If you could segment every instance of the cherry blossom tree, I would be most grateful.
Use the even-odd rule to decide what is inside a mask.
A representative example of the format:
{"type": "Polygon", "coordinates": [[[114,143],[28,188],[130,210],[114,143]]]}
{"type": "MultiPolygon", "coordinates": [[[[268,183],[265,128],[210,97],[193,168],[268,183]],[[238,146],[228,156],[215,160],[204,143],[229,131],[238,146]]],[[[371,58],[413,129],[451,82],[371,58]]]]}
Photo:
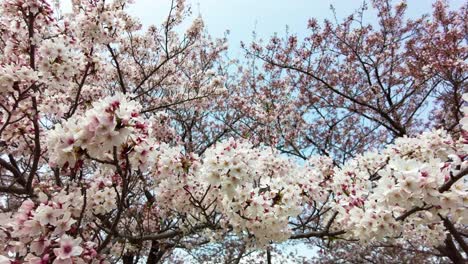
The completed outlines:
{"type": "Polygon", "coordinates": [[[185,31],[180,24],[190,17],[190,8],[181,0],[172,0],[166,20],[143,31],[141,24],[125,11],[130,1],[74,0],[71,14],[62,14],[59,5],[45,0],[3,0],[0,9],[0,192],[1,196],[0,241],[0,263],[134,263],[183,262],[192,254],[195,259],[238,263],[243,259],[265,258],[267,263],[289,258],[300,261],[281,250],[305,241],[322,248],[323,260],[357,260],[351,256],[342,255],[343,250],[357,248],[364,260],[376,253],[383,262],[389,250],[415,253],[415,259],[403,253],[404,259],[461,263],[467,259],[466,229],[468,115],[466,85],[466,7],[451,12],[444,2],[436,2],[433,15],[413,21],[404,19],[405,4],[392,5],[384,0],[372,2],[381,15],[378,28],[363,24],[364,8],[341,23],[325,22],[322,29],[314,19],[309,22],[312,33],[301,45],[293,35],[283,40],[275,36],[265,48],[256,42],[247,50],[249,59],[245,64],[225,59],[226,39],[212,39],[206,31],[201,17],[196,17],[185,31]],[[431,114],[431,122],[418,117],[424,110],[431,114]]]}

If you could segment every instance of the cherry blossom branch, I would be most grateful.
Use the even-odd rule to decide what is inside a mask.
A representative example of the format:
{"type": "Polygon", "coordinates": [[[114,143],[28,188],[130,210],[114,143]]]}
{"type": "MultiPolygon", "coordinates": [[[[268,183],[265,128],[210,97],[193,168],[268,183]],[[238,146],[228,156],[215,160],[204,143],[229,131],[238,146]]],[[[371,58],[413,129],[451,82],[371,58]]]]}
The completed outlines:
{"type": "Polygon", "coordinates": [[[301,239],[315,237],[319,238],[328,237],[335,237],[347,233],[344,231],[336,231],[332,232],[324,231],[310,231],[308,232],[299,234],[295,234],[290,237],[290,239],[301,239]]]}
{"type": "Polygon", "coordinates": [[[169,108],[169,107],[177,105],[186,103],[192,101],[201,99],[206,98],[211,95],[201,95],[203,96],[198,96],[181,100],[179,101],[163,105],[157,106],[150,108],[142,110],[141,113],[146,113],[156,111],[162,109],[169,108]]]}
{"type": "Polygon", "coordinates": [[[440,193],[442,193],[449,190],[453,184],[454,184],[468,174],[468,167],[465,167],[464,169],[459,172],[454,176],[451,175],[449,180],[445,183],[438,189],[440,193]]]}
{"type": "Polygon", "coordinates": [[[0,186],[0,192],[3,193],[15,194],[19,195],[30,194],[30,192],[25,189],[21,188],[19,188],[11,186],[0,186]]]}
{"type": "Polygon", "coordinates": [[[429,210],[430,209],[434,207],[432,206],[422,207],[418,207],[418,206],[407,211],[401,215],[395,218],[395,220],[400,221],[404,221],[406,218],[415,213],[421,211],[429,210]]]}
{"type": "Polygon", "coordinates": [[[118,225],[122,216],[124,209],[125,199],[128,193],[128,184],[127,173],[123,172],[118,159],[117,147],[115,145],[113,148],[113,158],[114,158],[113,162],[116,167],[116,169],[122,180],[122,191],[120,195],[116,189],[117,199],[117,213],[110,228],[110,231],[105,239],[99,246],[97,250],[99,252],[102,250],[110,243],[113,236],[116,231],[118,225]]]}
{"type": "Polygon", "coordinates": [[[300,239],[313,237],[317,237],[321,238],[326,237],[333,237],[347,233],[343,230],[330,232],[330,228],[335,219],[338,214],[338,212],[334,212],[333,214],[327,223],[323,231],[311,231],[304,233],[299,234],[295,234],[290,237],[290,239],[300,239]]]}
{"type": "MultiPolygon", "coordinates": [[[[126,239],[133,243],[134,243],[151,240],[161,240],[175,237],[183,234],[187,234],[187,233],[179,229],[180,230],[173,230],[157,234],[147,235],[135,236],[120,234],[118,232],[114,232],[115,236],[117,237],[126,239]]],[[[191,230],[193,232],[201,230],[208,227],[206,225],[202,224],[203,225],[198,225],[194,226],[191,230]]]]}

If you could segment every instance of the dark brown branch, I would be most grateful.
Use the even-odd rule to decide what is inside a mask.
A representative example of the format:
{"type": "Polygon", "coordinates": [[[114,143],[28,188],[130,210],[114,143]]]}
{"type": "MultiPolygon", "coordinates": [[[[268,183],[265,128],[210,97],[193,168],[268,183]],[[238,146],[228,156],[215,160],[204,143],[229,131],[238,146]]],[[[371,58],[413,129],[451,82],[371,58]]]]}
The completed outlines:
{"type": "Polygon", "coordinates": [[[419,212],[417,211],[422,211],[431,209],[434,206],[422,207],[418,207],[418,206],[411,209],[399,216],[394,219],[398,221],[403,221],[408,217],[414,213],[419,212]]]}
{"type": "Polygon", "coordinates": [[[202,99],[207,97],[210,95],[204,95],[202,96],[198,96],[191,98],[189,98],[179,101],[155,107],[142,110],[141,113],[145,113],[154,111],[170,107],[176,105],[181,104],[195,100],[202,99]]]}
{"type": "Polygon", "coordinates": [[[14,166],[8,162],[0,158],[0,166],[3,167],[12,173],[14,178],[22,185],[26,185],[26,183],[20,171],[14,166]]]}
{"type": "Polygon", "coordinates": [[[33,190],[32,186],[32,182],[37,171],[41,154],[40,135],[40,128],[38,122],[38,116],[39,114],[37,109],[37,105],[36,98],[32,96],[32,104],[34,111],[32,120],[34,129],[34,142],[33,163],[27,181],[26,190],[28,190],[31,194],[33,190]]]}
{"type": "Polygon", "coordinates": [[[113,49],[110,45],[111,44],[107,44],[107,47],[110,53],[112,58],[116,65],[116,68],[118,76],[119,83],[121,87],[121,91],[125,94],[127,90],[124,83],[122,71],[116,55],[113,49]]]}
{"type": "Polygon", "coordinates": [[[165,246],[160,243],[156,240],[152,240],[154,241],[151,241],[151,247],[150,251],[148,255],[147,262],[145,263],[150,264],[156,264],[160,261],[167,250],[165,246]]]}
{"type": "Polygon", "coordinates": [[[344,234],[347,232],[343,231],[330,232],[326,231],[310,231],[308,232],[299,234],[295,234],[290,237],[290,239],[301,239],[315,237],[319,238],[328,237],[332,237],[344,234]]]}
{"type": "Polygon", "coordinates": [[[343,231],[344,230],[330,232],[330,228],[335,219],[338,214],[338,212],[334,212],[334,213],[330,219],[327,223],[323,231],[310,231],[305,233],[295,234],[290,237],[290,239],[300,239],[314,237],[322,238],[325,237],[332,237],[344,234],[345,233],[347,232],[343,231]]]}
{"type": "Polygon", "coordinates": [[[468,247],[466,243],[459,233],[456,229],[452,222],[447,218],[441,217],[444,223],[444,225],[450,233],[455,239],[463,250],[468,257],[468,247]]]}
{"type": "Polygon", "coordinates": [[[453,184],[454,184],[459,180],[468,174],[468,167],[466,167],[454,176],[451,176],[449,180],[445,183],[438,189],[440,193],[442,193],[449,190],[453,184]]]}
{"type": "Polygon", "coordinates": [[[454,244],[451,235],[447,235],[447,237],[445,240],[445,246],[440,246],[436,248],[441,252],[441,253],[449,258],[453,263],[457,264],[461,264],[466,263],[462,256],[454,244]]]}

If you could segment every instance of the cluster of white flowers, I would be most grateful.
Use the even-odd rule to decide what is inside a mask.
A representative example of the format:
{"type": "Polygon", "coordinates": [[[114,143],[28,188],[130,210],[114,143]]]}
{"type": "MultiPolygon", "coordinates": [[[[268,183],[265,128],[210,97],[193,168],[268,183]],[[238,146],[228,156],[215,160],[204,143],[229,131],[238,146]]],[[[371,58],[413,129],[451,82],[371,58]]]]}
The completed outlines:
{"type": "Polygon", "coordinates": [[[39,80],[38,73],[32,70],[31,68],[23,66],[21,67],[16,67],[9,65],[0,66],[0,94],[14,91],[14,84],[17,83],[18,85],[16,89],[19,89],[21,84],[31,85],[33,83],[39,80]]]}
{"type": "Polygon", "coordinates": [[[200,163],[199,158],[194,154],[185,155],[180,147],[171,147],[165,143],[159,146],[154,169],[155,197],[160,208],[167,214],[175,211],[177,212],[190,214],[191,213],[196,214],[197,210],[194,206],[194,202],[191,198],[191,196],[201,199],[202,193],[206,189],[208,184],[198,181],[195,174],[199,169],[200,163]]]}
{"type": "Polygon", "coordinates": [[[192,23],[192,24],[187,30],[187,35],[191,37],[194,37],[201,33],[204,27],[204,23],[201,17],[197,17],[192,23]]]}
{"type": "Polygon", "coordinates": [[[309,171],[303,167],[299,167],[293,162],[280,156],[276,151],[269,148],[255,148],[249,143],[231,139],[216,144],[205,152],[203,159],[193,155],[184,154],[181,148],[170,147],[162,143],[157,149],[156,161],[153,168],[155,197],[157,204],[167,215],[176,212],[187,214],[188,220],[194,220],[189,216],[197,216],[202,219],[215,208],[221,215],[223,225],[230,226],[242,237],[256,246],[264,246],[273,241],[277,242],[287,240],[292,233],[289,224],[289,218],[299,215],[302,210],[303,194],[310,190],[303,187],[310,186],[305,179],[309,171]]]}
{"type": "Polygon", "coordinates": [[[124,0],[120,0],[107,3],[100,1],[93,4],[92,2],[86,3],[82,1],[77,1],[74,5],[74,12],[73,17],[67,17],[74,22],[69,24],[74,25],[74,30],[81,40],[81,45],[89,45],[91,46],[96,43],[104,44],[108,44],[113,42],[122,35],[125,30],[131,31],[136,29],[141,26],[135,19],[127,15],[127,13],[123,11],[123,7],[130,1],[124,0]]]}
{"type": "MultiPolygon", "coordinates": [[[[343,167],[336,169],[327,185],[334,193],[335,209],[340,213],[337,218],[337,225],[348,231],[347,235],[368,242],[399,237],[400,241],[418,241],[418,244],[432,246],[440,244],[445,238],[446,230],[442,222],[441,217],[450,219],[455,225],[466,225],[468,221],[468,212],[466,208],[468,193],[467,182],[462,179],[454,183],[449,189],[441,190],[440,188],[468,167],[467,154],[468,150],[466,116],[468,109],[464,107],[465,117],[461,120],[462,132],[461,138],[455,141],[446,132],[439,130],[424,133],[417,137],[407,137],[397,138],[394,144],[389,145],[381,152],[374,151],[363,154],[347,162],[343,167]]],[[[468,102],[468,95],[464,94],[463,99],[468,102]]]]}
{"type": "Polygon", "coordinates": [[[62,38],[53,38],[55,39],[44,40],[39,48],[39,55],[38,69],[42,74],[45,79],[49,79],[51,83],[49,85],[59,82],[66,82],[76,74],[77,74],[84,64],[83,59],[84,57],[80,54],[72,51],[69,41],[62,38]]]}
{"type": "Polygon", "coordinates": [[[105,177],[99,176],[107,173],[104,171],[98,170],[95,174],[86,190],[87,203],[87,207],[85,212],[87,217],[91,218],[93,214],[100,215],[104,215],[108,213],[117,208],[116,199],[117,194],[113,187],[113,183],[111,177],[105,177]]]}
{"type": "Polygon", "coordinates": [[[206,152],[202,167],[200,170],[201,176],[214,187],[214,191],[221,211],[238,234],[253,236],[257,246],[267,245],[271,241],[284,241],[292,234],[288,223],[290,217],[294,217],[300,214],[302,210],[302,191],[298,181],[301,177],[301,169],[292,162],[279,156],[277,152],[269,148],[254,148],[250,143],[234,141],[232,139],[218,144],[206,152]]]}
{"type": "Polygon", "coordinates": [[[112,172],[106,168],[98,170],[83,182],[84,186],[78,186],[72,183],[67,190],[56,191],[52,188],[43,186],[36,189],[37,199],[24,201],[15,214],[6,213],[0,214],[0,235],[4,240],[4,247],[0,247],[0,254],[7,256],[15,255],[24,258],[25,263],[48,263],[47,261],[52,260],[56,263],[92,263],[88,261],[102,263],[102,255],[97,255],[95,243],[91,242],[90,233],[80,231],[83,226],[94,225],[97,215],[109,215],[117,208],[116,197],[116,190],[121,191],[121,188],[112,182],[112,172]]]}
{"type": "Polygon", "coordinates": [[[144,122],[139,113],[141,107],[135,101],[129,101],[125,95],[119,93],[114,96],[107,97],[100,101],[94,103],[92,109],[88,110],[84,116],[80,116],[76,115],[63,123],[56,125],[55,129],[48,134],[48,147],[50,155],[50,162],[52,165],[62,166],[66,164],[73,166],[81,157],[85,153],[93,158],[108,161],[113,160],[113,148],[117,147],[119,151],[124,147],[137,147],[132,157],[132,162],[136,165],[141,165],[147,162],[147,156],[149,152],[145,150],[152,147],[145,142],[148,138],[148,124],[144,122]]]}
{"type": "MultiPolygon", "coordinates": [[[[339,224],[349,230],[348,235],[355,237],[367,242],[395,237],[404,234],[418,235],[421,243],[436,245],[444,239],[444,230],[441,225],[441,217],[449,217],[455,224],[468,224],[468,214],[464,197],[468,197],[466,184],[463,180],[456,182],[447,192],[438,189],[451,178],[468,166],[468,161],[462,159],[467,154],[456,149],[461,142],[455,142],[443,131],[438,130],[424,133],[416,138],[398,138],[393,145],[389,145],[381,152],[369,152],[348,162],[334,174],[332,188],[335,194],[336,208],[341,214],[337,218],[339,224]],[[422,229],[433,230],[430,232],[422,232],[412,230],[422,225],[422,229]],[[404,216],[412,210],[416,212],[404,216]]],[[[408,235],[403,237],[408,240],[408,235]]]]}

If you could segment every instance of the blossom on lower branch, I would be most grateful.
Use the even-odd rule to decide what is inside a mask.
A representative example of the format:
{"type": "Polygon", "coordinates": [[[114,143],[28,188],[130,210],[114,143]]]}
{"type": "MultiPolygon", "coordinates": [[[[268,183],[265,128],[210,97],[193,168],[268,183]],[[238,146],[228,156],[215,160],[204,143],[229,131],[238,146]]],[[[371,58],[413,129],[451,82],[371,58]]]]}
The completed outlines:
{"type": "Polygon", "coordinates": [[[51,261],[55,263],[102,263],[105,256],[97,254],[96,250],[97,244],[93,242],[92,238],[87,230],[89,226],[98,215],[105,215],[116,208],[115,199],[115,190],[109,183],[109,179],[100,175],[105,175],[106,171],[98,170],[93,178],[83,182],[84,186],[80,188],[72,184],[67,189],[57,191],[51,188],[36,189],[37,197],[34,201],[29,199],[24,201],[15,214],[3,213],[0,225],[0,234],[2,241],[0,249],[0,255],[12,257],[12,260],[21,260],[27,263],[47,263],[51,261]]]}
{"type": "Polygon", "coordinates": [[[26,200],[8,222],[1,225],[0,228],[3,239],[1,253],[5,257],[10,256],[12,261],[21,259],[26,263],[46,263],[53,260],[53,263],[82,263],[92,261],[95,263],[100,263],[102,257],[97,256],[94,243],[88,241],[84,242],[81,238],[74,238],[78,233],[77,219],[80,217],[72,212],[78,212],[80,204],[79,200],[63,193],[61,193],[45,203],[37,204],[30,200],[26,200]],[[73,203],[69,202],[73,199],[73,203]]]}

